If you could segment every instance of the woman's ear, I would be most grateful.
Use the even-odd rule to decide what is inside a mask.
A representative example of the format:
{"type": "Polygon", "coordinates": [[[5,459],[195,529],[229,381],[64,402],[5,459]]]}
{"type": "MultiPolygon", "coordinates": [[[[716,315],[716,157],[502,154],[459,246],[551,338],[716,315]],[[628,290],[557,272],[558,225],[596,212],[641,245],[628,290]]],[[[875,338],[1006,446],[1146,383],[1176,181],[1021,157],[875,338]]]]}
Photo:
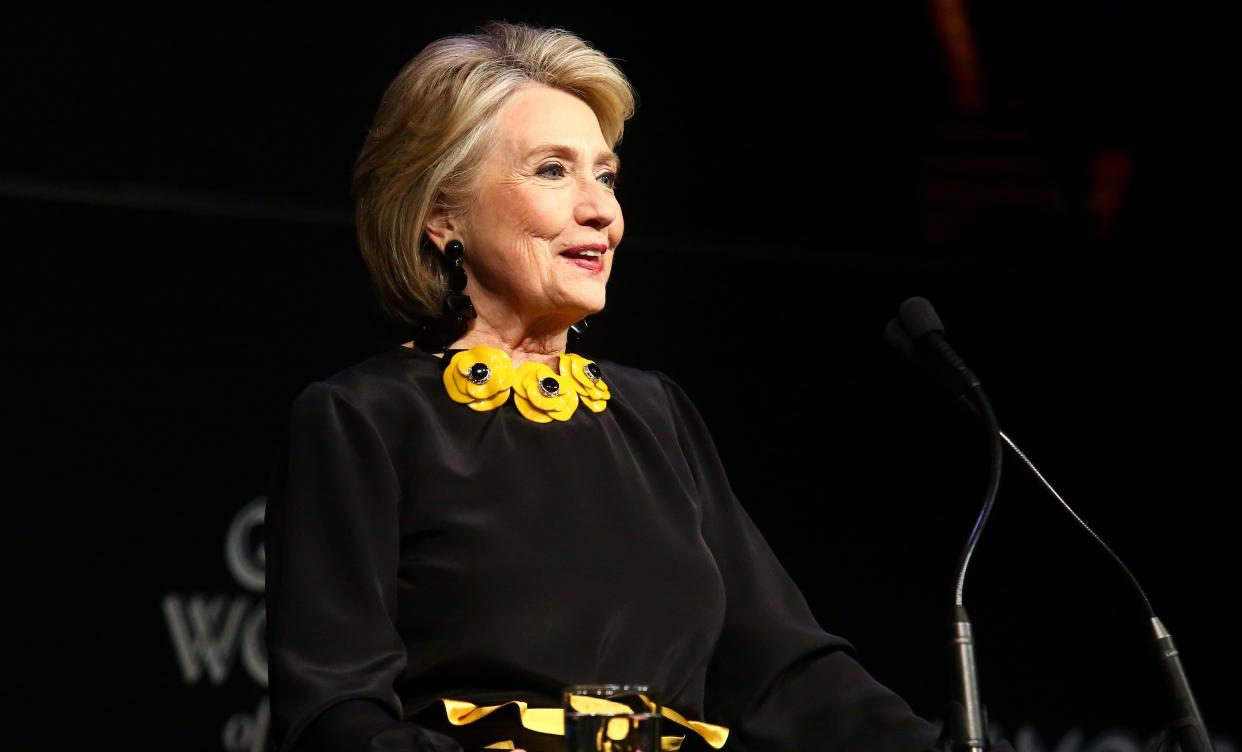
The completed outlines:
{"type": "Polygon", "coordinates": [[[459,230],[456,222],[453,217],[440,202],[436,202],[427,218],[426,231],[439,252],[443,254],[447,242],[454,237],[459,237],[459,230]]]}

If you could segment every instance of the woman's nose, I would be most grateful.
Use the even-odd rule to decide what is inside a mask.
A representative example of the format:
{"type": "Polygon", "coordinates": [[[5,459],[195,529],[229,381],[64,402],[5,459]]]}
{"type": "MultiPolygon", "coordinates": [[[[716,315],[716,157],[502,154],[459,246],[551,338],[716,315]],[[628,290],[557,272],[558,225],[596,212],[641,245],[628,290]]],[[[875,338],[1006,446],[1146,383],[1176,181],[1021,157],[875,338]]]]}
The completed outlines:
{"type": "Polygon", "coordinates": [[[600,229],[606,227],[616,220],[619,209],[615,196],[611,190],[592,175],[584,180],[584,184],[579,188],[575,210],[576,220],[581,224],[590,226],[600,229]]]}

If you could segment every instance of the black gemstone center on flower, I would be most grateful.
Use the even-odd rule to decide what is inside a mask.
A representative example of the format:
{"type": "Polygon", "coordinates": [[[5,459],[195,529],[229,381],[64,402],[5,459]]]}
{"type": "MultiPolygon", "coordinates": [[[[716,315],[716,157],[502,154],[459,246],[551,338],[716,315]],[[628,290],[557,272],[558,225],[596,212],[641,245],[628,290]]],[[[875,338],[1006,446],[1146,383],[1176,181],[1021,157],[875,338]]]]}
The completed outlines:
{"type": "Polygon", "coordinates": [[[590,362],[585,365],[585,371],[589,378],[594,382],[598,382],[602,377],[602,371],[596,363],[590,362]]]}
{"type": "Polygon", "coordinates": [[[467,377],[473,384],[484,384],[490,379],[491,373],[489,366],[484,363],[475,363],[470,369],[467,377]]]}
{"type": "Polygon", "coordinates": [[[553,377],[545,377],[539,380],[539,388],[544,397],[554,397],[559,395],[560,391],[559,383],[557,379],[553,377]]]}

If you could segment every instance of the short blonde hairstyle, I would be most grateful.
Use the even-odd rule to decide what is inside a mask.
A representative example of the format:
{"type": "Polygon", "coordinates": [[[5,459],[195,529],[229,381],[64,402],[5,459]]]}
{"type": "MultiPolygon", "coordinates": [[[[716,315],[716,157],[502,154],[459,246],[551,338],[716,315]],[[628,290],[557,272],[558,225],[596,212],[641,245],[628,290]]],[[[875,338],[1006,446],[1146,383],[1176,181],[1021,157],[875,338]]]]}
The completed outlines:
{"type": "Polygon", "coordinates": [[[386,90],[355,166],[353,182],[359,243],[381,305],[395,320],[412,325],[437,316],[448,287],[437,250],[424,229],[434,207],[440,205],[453,215],[464,214],[471,204],[475,179],[494,139],[494,116],[516,89],[535,81],[575,94],[591,107],[599,121],[603,137],[614,150],[621,141],[625,122],[637,109],[637,92],[614,62],[579,37],[563,29],[493,21],[479,28],[475,34],[450,36],[432,42],[402,68],[386,90]]]}

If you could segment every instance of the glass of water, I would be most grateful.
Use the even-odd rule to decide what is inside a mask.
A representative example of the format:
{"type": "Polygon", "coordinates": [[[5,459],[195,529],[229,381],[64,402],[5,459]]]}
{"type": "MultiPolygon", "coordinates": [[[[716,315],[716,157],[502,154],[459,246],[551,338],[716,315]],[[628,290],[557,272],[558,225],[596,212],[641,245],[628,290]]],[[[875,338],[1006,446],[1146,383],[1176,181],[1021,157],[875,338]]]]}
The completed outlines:
{"type": "Polygon", "coordinates": [[[646,685],[630,684],[598,684],[594,685],[575,685],[566,688],[564,694],[565,733],[568,752],[660,752],[660,711],[646,685]]]}

